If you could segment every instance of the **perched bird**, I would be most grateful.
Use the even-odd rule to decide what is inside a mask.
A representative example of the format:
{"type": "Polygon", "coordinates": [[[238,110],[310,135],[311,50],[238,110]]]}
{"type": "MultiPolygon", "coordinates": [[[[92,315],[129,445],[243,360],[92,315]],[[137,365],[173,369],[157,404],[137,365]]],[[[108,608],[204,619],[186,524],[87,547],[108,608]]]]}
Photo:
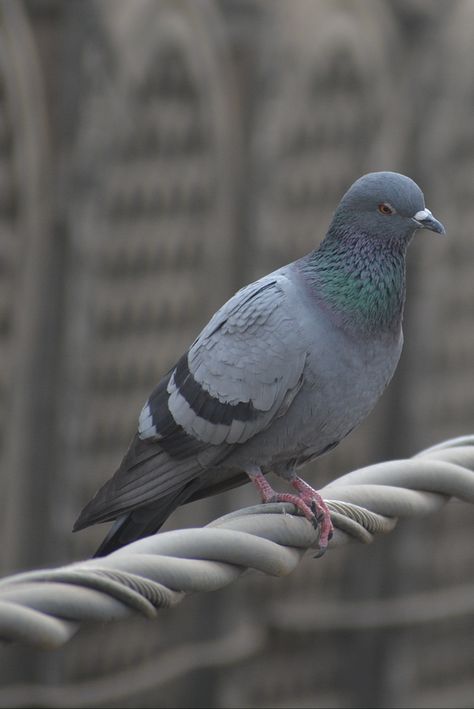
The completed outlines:
{"type": "Polygon", "coordinates": [[[118,470],[81,512],[73,530],[77,531],[94,523],[117,520],[95,555],[99,557],[139,538],[155,533],[177,506],[252,481],[258,489],[263,501],[290,501],[314,524],[320,524],[320,551],[324,551],[332,532],[329,512],[320,495],[297,475],[297,468],[336,446],[372,409],[394,373],[403,346],[402,321],[405,296],[405,271],[406,249],[417,229],[427,229],[444,235],[444,227],[425,206],[423,193],[411,178],[392,172],[378,172],[365,175],[354,183],[340,201],[326,235],[318,249],[243,288],[219,309],[174,367],[159,382],[140,413],[137,432],[118,470]],[[264,475],[272,471],[294,486],[296,494],[275,492],[264,475]]]}

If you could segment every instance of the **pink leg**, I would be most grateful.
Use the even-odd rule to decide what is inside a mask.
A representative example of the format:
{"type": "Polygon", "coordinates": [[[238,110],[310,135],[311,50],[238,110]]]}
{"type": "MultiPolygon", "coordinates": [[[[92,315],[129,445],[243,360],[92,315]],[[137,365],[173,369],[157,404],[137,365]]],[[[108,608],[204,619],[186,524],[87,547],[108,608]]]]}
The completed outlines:
{"type": "Polygon", "coordinates": [[[325,549],[333,534],[333,527],[329,509],[320,494],[304,481],[300,477],[296,476],[291,482],[292,486],[299,492],[301,498],[311,509],[316,517],[317,522],[321,525],[320,540],[320,547],[325,549]]]}
{"type": "Polygon", "coordinates": [[[289,493],[279,493],[273,489],[263,474],[259,470],[251,473],[247,473],[252,481],[256,486],[260,493],[263,503],[274,502],[288,502],[294,504],[303,514],[316,528],[321,525],[319,546],[322,554],[327,549],[328,542],[332,535],[333,531],[329,510],[319,493],[297,476],[290,482],[297,490],[300,495],[296,495],[289,493]]]}

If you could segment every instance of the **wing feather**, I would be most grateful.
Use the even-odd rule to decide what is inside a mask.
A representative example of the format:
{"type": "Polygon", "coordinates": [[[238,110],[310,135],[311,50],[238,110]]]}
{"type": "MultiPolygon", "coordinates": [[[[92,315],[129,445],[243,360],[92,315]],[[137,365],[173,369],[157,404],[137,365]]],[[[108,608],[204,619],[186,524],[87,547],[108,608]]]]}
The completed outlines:
{"type": "Polygon", "coordinates": [[[213,318],[178,364],[170,378],[167,389],[170,395],[168,405],[175,421],[186,431],[200,440],[213,445],[242,443],[266,428],[279,413],[279,409],[293,391],[295,396],[299,389],[306,358],[306,352],[295,332],[296,324],[288,302],[287,279],[281,276],[264,278],[236,294],[213,318]]]}
{"type": "Polygon", "coordinates": [[[236,445],[241,445],[271,425],[272,421],[285,413],[297,394],[303,382],[306,354],[303,340],[298,334],[292,306],[291,284],[285,276],[277,272],[241,290],[218,311],[175,367],[168,372],[153,391],[140,414],[138,432],[115,475],[100,490],[83,511],[76,525],[76,530],[98,521],[109,520],[136,508],[166,497],[180,499],[180,491],[211,468],[217,468],[236,445]]]}

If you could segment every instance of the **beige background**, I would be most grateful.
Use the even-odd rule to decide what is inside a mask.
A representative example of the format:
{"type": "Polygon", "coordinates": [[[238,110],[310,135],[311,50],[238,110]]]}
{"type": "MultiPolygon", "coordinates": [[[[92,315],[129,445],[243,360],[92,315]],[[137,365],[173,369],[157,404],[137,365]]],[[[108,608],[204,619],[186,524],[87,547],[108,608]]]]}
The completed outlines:
{"type": "MultiPolygon", "coordinates": [[[[217,308],[237,287],[310,250],[323,237],[330,215],[343,191],[363,172],[388,168],[409,174],[423,187],[428,206],[447,227],[449,239],[421,232],[410,249],[404,355],[388,392],[363,427],[304,475],[317,483],[358,466],[388,457],[402,457],[443,438],[472,431],[474,410],[473,361],[474,179],[474,3],[469,1],[287,0],[0,0],[0,564],[2,573],[89,556],[105,531],[99,527],[73,536],[70,531],[79,510],[120,461],[148,392],[217,308]]],[[[152,623],[139,620],[85,629],[63,649],[47,654],[20,648],[0,649],[0,706],[14,706],[189,707],[468,707],[474,696],[474,619],[470,617],[356,630],[359,603],[427,591],[450,608],[451,589],[474,582],[473,513],[469,506],[453,502],[435,518],[400,524],[394,534],[370,547],[339,550],[316,562],[308,558],[289,579],[274,580],[251,574],[229,590],[190,600],[152,623]],[[333,627],[327,619],[344,607],[353,610],[348,627],[333,627]],[[292,612],[306,603],[309,627],[291,626],[292,612]],[[38,686],[61,688],[60,701],[40,697],[38,686]]],[[[179,510],[166,527],[199,525],[228,510],[255,501],[255,491],[247,487],[179,510]]]]}

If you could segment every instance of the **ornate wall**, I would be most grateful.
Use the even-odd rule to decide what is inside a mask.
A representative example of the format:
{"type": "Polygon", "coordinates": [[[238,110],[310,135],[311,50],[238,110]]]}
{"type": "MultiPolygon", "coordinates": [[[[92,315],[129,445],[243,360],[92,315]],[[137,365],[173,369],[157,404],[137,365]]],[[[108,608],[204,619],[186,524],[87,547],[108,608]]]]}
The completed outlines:
{"type": "MultiPolygon", "coordinates": [[[[358,175],[374,169],[395,169],[411,175],[423,185],[428,204],[446,224],[451,237],[444,242],[421,233],[410,252],[405,354],[389,391],[367,422],[335,451],[314,465],[307,476],[320,481],[376,459],[406,455],[443,437],[468,432],[473,420],[472,355],[472,150],[472,4],[465,0],[448,4],[369,0],[337,3],[326,0],[127,0],[0,0],[0,401],[0,496],[3,571],[88,556],[104,534],[103,527],[72,535],[69,530],[81,507],[120,462],[147,394],[217,308],[238,286],[310,250],[321,238],[339,196],[358,175]]],[[[35,704],[35,683],[58,688],[61,706],[466,706],[472,694],[473,620],[467,617],[410,627],[403,623],[357,628],[357,612],[372,599],[399,599],[424,590],[448,605],[453,589],[472,582],[472,510],[455,503],[435,520],[401,525],[393,535],[370,548],[340,550],[317,562],[309,559],[288,579],[277,581],[250,575],[230,590],[188,601],[176,611],[163,611],[156,623],[133,621],[86,629],[61,651],[50,655],[6,648],[0,652],[0,675],[5,692],[15,682],[23,683],[16,707],[35,704]],[[353,612],[346,625],[328,620],[349,609],[353,612]],[[296,623],[301,606],[307,609],[308,627],[296,623]]],[[[256,501],[248,486],[177,511],[168,526],[199,525],[228,509],[256,501]]]]}

